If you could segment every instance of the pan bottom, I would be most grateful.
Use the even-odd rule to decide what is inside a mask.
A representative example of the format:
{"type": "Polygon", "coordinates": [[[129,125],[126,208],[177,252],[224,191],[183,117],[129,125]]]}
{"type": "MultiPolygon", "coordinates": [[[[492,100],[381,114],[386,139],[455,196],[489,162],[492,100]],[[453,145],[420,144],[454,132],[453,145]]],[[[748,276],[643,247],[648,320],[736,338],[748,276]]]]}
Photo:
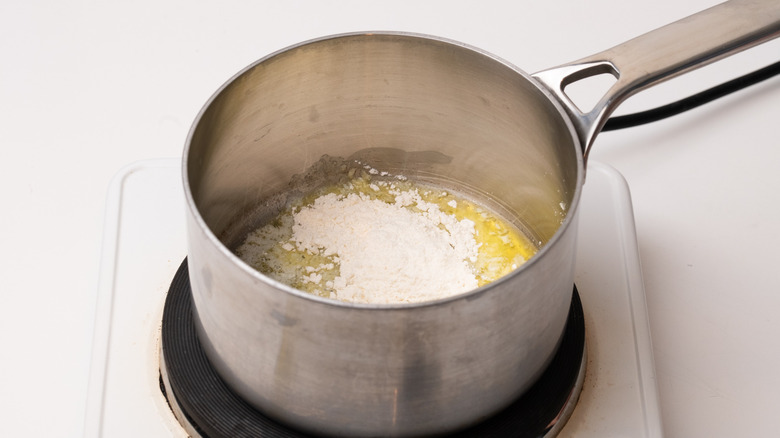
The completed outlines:
{"type": "MultiPolygon", "coordinates": [[[[175,416],[190,436],[203,438],[240,437],[302,438],[311,436],[276,422],[254,408],[233,392],[211,366],[199,343],[192,314],[191,288],[185,259],[176,273],[169,289],[163,312],[160,362],[160,386],[175,416]]],[[[555,436],[569,418],[579,397],[584,378],[586,358],[584,315],[579,295],[575,285],[566,327],[558,350],[542,376],[527,392],[505,409],[479,424],[446,436],[459,438],[474,437],[493,437],[534,438],[555,436]]]]}

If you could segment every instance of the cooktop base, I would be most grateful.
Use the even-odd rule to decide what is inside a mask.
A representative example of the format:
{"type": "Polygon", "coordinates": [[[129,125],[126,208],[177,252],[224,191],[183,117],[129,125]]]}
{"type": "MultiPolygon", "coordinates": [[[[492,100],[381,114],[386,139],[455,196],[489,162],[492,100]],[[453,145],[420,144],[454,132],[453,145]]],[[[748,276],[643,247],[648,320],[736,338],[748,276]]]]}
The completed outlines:
{"type": "MultiPolygon", "coordinates": [[[[190,435],[175,417],[160,388],[160,360],[161,324],[167,292],[187,250],[180,158],[143,161],[129,165],[118,173],[109,189],[95,319],[92,362],[85,420],[85,437],[142,436],[148,438],[186,438],[190,435]]],[[[655,438],[663,436],[643,285],[629,190],[621,175],[612,168],[592,160],[588,164],[588,177],[580,203],[575,282],[583,303],[583,311],[586,324],[587,363],[581,394],[568,421],[563,426],[557,437],[597,438],[616,436],[655,438]]]]}

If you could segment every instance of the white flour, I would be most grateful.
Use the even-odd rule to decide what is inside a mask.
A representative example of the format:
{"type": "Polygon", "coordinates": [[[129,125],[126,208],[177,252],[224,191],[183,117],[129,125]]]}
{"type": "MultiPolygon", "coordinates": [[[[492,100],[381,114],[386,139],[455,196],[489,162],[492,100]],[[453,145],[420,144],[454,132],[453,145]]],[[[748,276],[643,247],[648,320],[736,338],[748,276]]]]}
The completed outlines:
{"type": "Polygon", "coordinates": [[[479,284],[468,262],[476,262],[477,246],[474,236],[474,223],[466,219],[459,221],[452,216],[442,213],[436,205],[423,201],[416,192],[407,191],[397,195],[395,203],[388,203],[355,193],[344,196],[330,194],[317,198],[311,206],[302,208],[294,217],[292,240],[298,249],[327,256],[337,256],[341,274],[333,280],[334,298],[354,302],[379,303],[415,302],[435,299],[476,288],[479,284]],[[415,212],[404,207],[414,205],[422,211],[415,212]]]}

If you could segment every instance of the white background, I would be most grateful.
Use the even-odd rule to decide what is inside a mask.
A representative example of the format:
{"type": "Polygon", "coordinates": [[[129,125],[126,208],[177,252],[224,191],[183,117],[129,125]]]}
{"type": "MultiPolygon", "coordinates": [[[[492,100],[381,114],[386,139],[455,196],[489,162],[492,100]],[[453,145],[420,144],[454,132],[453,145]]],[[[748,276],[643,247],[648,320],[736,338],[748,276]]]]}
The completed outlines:
{"type": "MultiPolygon", "coordinates": [[[[106,192],[111,177],[124,165],[141,159],[180,156],[190,123],[211,93],[238,70],[268,53],[303,40],[329,34],[363,30],[398,30],[420,32],[456,39],[494,53],[530,72],[578,59],[717,3],[712,0],[633,2],[613,0],[571,1],[336,1],[238,2],[167,1],[99,2],[78,0],[10,2],[0,4],[0,266],[0,436],[80,436],[82,432],[106,192]]],[[[591,156],[623,172],[632,191],[645,282],[665,433],[670,437],[774,435],[780,385],[780,280],[779,269],[780,179],[780,77],[685,114],[646,126],[601,135],[591,156]]],[[[780,59],[780,42],[774,41],[641,94],[622,105],[623,113],[666,103],[780,59]]]]}

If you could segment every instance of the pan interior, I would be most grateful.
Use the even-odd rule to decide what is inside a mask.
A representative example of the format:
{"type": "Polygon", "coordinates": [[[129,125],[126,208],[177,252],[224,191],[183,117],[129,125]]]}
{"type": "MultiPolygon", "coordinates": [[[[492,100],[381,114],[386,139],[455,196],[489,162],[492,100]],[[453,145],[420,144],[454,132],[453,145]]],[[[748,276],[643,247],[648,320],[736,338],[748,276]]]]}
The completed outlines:
{"type": "Polygon", "coordinates": [[[526,74],[487,54],[465,46],[432,38],[399,34],[352,34],[305,43],[269,56],[246,69],[217,92],[201,114],[190,137],[187,154],[187,184],[198,212],[213,234],[228,248],[234,248],[249,231],[277,214],[288,198],[341,178],[342,164],[358,161],[373,168],[462,193],[501,214],[541,247],[550,240],[559,228],[573,202],[578,181],[579,155],[570,130],[557,108],[526,74]]]}

